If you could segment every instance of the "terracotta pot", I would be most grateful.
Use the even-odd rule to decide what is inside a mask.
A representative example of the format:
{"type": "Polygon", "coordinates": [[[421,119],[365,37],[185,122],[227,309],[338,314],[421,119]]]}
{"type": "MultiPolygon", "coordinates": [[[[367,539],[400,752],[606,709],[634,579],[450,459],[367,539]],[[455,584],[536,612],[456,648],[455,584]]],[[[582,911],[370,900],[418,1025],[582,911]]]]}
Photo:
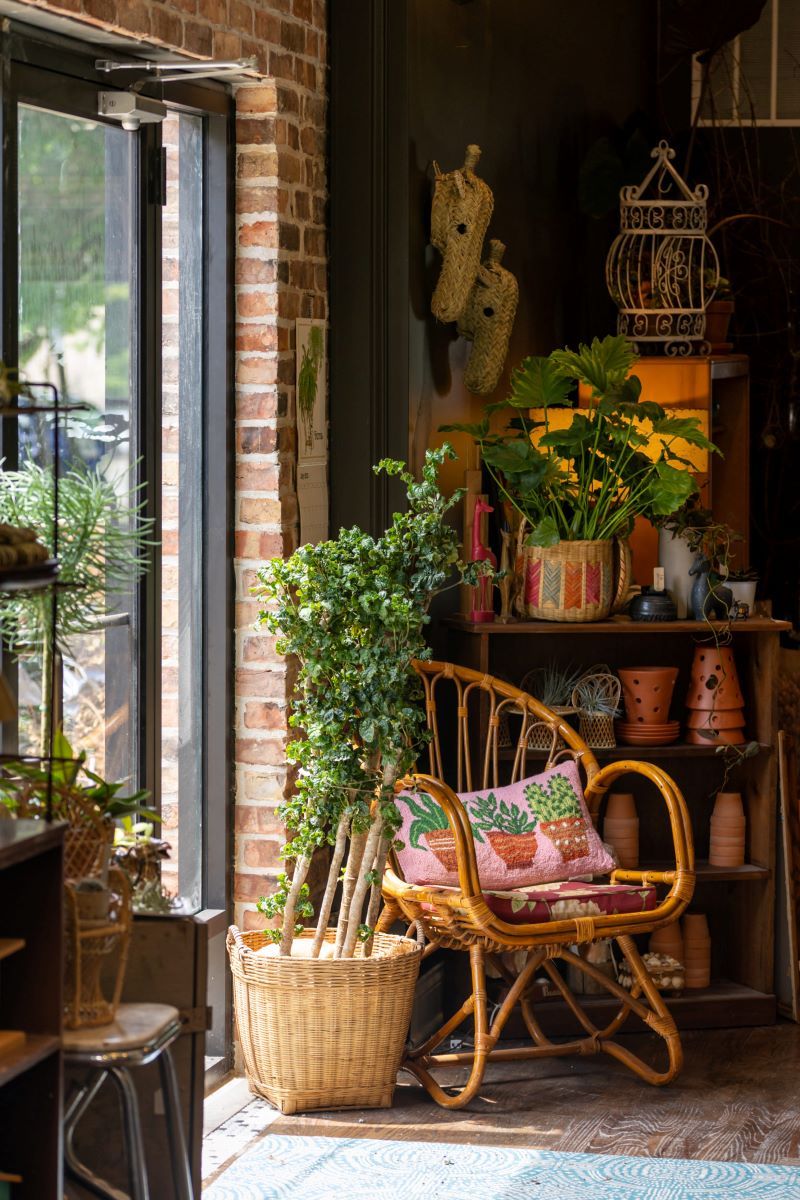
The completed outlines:
{"type": "Polygon", "coordinates": [[[633,795],[625,793],[610,793],[608,796],[605,819],[626,819],[637,818],[637,812],[633,795]]]}
{"type": "Polygon", "coordinates": [[[746,819],[743,817],[715,817],[712,815],[710,822],[710,828],[722,836],[742,836],[746,828],[746,819]]]}
{"type": "Polygon", "coordinates": [[[692,709],[687,712],[686,729],[729,729],[742,728],[746,723],[743,710],[737,709],[718,711],[698,710],[692,709]]]}
{"type": "Polygon", "coordinates": [[[717,792],[712,818],[714,820],[724,817],[732,817],[744,821],[745,818],[743,800],[741,793],[723,792],[717,792]]]}
{"type": "Polygon", "coordinates": [[[686,731],[685,740],[686,744],[695,745],[740,745],[745,743],[746,739],[744,733],[741,729],[721,730],[713,730],[703,731],[690,729],[686,731]]]}
{"type": "Polygon", "coordinates": [[[733,653],[730,647],[720,647],[696,646],[692,669],[690,686],[686,702],[688,708],[714,712],[723,710],[740,709],[744,708],[744,699],[740,686],[733,653]]]}
{"type": "Polygon", "coordinates": [[[711,828],[711,840],[716,844],[722,846],[731,846],[744,844],[745,838],[745,830],[743,826],[737,829],[723,830],[719,830],[716,826],[711,828]]]}
{"type": "Polygon", "coordinates": [[[706,914],[699,913],[686,913],[683,918],[682,925],[682,932],[684,941],[700,938],[710,938],[710,933],[706,914]]]}
{"type": "Polygon", "coordinates": [[[675,921],[671,924],[654,932],[651,936],[649,942],[649,950],[654,953],[666,954],[683,964],[683,939],[679,922],[675,921]]]}
{"type": "Polygon", "coordinates": [[[727,344],[728,340],[728,332],[735,305],[733,300],[713,299],[705,309],[705,338],[712,346],[712,350],[727,344]]]}
{"type": "Polygon", "coordinates": [[[487,836],[493,850],[506,865],[512,868],[520,868],[528,866],[534,861],[537,851],[537,841],[535,832],[524,833],[515,835],[496,831],[488,831],[487,836]]]}
{"type": "Polygon", "coordinates": [[[669,709],[678,672],[677,667],[639,667],[619,669],[618,674],[622,684],[627,720],[634,723],[666,724],[669,719],[669,709]]]}
{"type": "Polygon", "coordinates": [[[424,835],[429,848],[447,871],[457,872],[457,858],[454,835],[449,828],[445,830],[436,830],[429,832],[424,835]]]}

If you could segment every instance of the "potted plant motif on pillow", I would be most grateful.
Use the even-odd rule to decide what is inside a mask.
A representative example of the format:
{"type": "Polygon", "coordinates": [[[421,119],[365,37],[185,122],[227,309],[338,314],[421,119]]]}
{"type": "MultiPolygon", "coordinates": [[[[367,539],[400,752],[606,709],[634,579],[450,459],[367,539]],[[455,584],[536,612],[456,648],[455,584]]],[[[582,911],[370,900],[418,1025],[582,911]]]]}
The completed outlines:
{"type": "Polygon", "coordinates": [[[525,794],[532,811],[539,820],[541,830],[553,843],[565,862],[573,861],[588,855],[589,847],[586,824],[581,811],[578,797],[570,781],[562,775],[554,774],[545,786],[534,782],[526,786],[525,794]]]}
{"type": "Polygon", "coordinates": [[[424,850],[421,840],[424,836],[427,849],[431,851],[447,871],[457,872],[457,857],[454,837],[443,809],[432,797],[424,793],[406,794],[403,800],[414,818],[408,836],[409,844],[415,849],[424,850]]]}
{"type": "Polygon", "coordinates": [[[486,797],[478,796],[468,808],[475,841],[484,842],[481,834],[485,833],[494,853],[510,868],[517,869],[531,865],[535,858],[538,846],[536,835],[537,819],[517,805],[504,800],[499,802],[492,791],[486,797]]]}

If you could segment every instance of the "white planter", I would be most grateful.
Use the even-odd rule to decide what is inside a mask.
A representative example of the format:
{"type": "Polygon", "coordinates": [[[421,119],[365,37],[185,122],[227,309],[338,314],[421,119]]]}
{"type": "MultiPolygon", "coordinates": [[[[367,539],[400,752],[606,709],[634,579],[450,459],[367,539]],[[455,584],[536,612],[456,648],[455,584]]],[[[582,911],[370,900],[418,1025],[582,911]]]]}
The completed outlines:
{"type": "Polygon", "coordinates": [[[695,557],[685,540],[664,529],[659,529],[659,564],[665,571],[665,587],[671,594],[677,609],[677,617],[682,620],[687,617],[689,609],[689,597],[694,578],[690,576],[689,572],[695,557]]]}
{"type": "Polygon", "coordinates": [[[749,615],[753,615],[757,585],[757,580],[739,581],[726,580],[725,585],[731,590],[733,598],[733,603],[730,610],[731,617],[735,614],[735,606],[737,602],[745,602],[749,607],[749,615]]]}

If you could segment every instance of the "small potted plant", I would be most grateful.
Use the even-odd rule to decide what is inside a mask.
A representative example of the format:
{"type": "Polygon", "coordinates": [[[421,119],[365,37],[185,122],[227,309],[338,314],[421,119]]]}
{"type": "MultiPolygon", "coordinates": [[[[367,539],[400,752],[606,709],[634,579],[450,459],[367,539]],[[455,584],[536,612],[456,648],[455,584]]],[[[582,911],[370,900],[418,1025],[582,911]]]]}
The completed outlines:
{"type": "Polygon", "coordinates": [[[597,749],[615,748],[614,720],[619,714],[621,687],[619,678],[607,669],[584,674],[577,682],[572,694],[572,702],[579,715],[579,733],[589,747],[597,749]]]}
{"type": "Polygon", "coordinates": [[[723,522],[716,521],[711,511],[698,503],[696,496],[669,516],[654,520],[659,529],[659,561],[665,572],[665,585],[676,604],[678,618],[685,619],[693,608],[692,592],[699,576],[705,576],[712,602],[717,589],[725,584],[731,572],[730,563],[733,547],[742,535],[723,522]]]}
{"type": "MultiPolygon", "coordinates": [[[[377,539],[356,528],[340,531],[337,540],[302,546],[287,560],[274,559],[260,571],[260,596],[267,602],[260,619],[277,640],[278,652],[295,657],[297,672],[290,722],[298,734],[288,745],[287,757],[299,766],[296,789],[280,810],[292,837],[283,852],[294,868],[279,878],[277,891],[258,902],[268,928],[244,933],[231,926],[228,947],[234,982],[234,1004],[246,1071],[252,1089],[285,1112],[334,1107],[387,1107],[391,1101],[407,1032],[421,949],[408,939],[376,931],[384,867],[400,822],[394,787],[412,769],[427,738],[422,688],[412,661],[429,656],[424,637],[430,600],[459,568],[457,534],[445,517],[463,493],[446,498],[438,488],[438,468],[455,454],[446,446],[427,453],[419,482],[399,463],[386,459],[375,469],[400,477],[407,490],[407,511],[395,514],[388,530],[377,539]],[[313,914],[307,879],[314,852],[329,847],[329,872],[314,927],[303,928],[313,914]],[[338,895],[338,919],[330,919],[338,895]]],[[[433,836],[438,826],[428,813],[419,813],[416,836],[433,836]]],[[[478,574],[463,568],[468,582],[474,583],[478,574]]]]}
{"type": "Polygon", "coordinates": [[[725,584],[732,594],[733,600],[731,611],[731,616],[751,616],[754,610],[758,583],[758,573],[754,570],[753,569],[730,571],[725,580],[725,584]],[[742,605],[747,606],[743,611],[742,605]]]}
{"type": "Polygon", "coordinates": [[[475,840],[482,843],[485,832],[494,853],[511,869],[520,869],[532,864],[536,856],[538,845],[536,835],[537,819],[514,803],[499,802],[492,791],[486,796],[479,796],[469,808],[470,820],[475,840]]]}
{"type": "Polygon", "coordinates": [[[706,320],[705,333],[706,339],[711,345],[713,353],[726,353],[733,347],[728,340],[728,332],[735,306],[730,281],[709,268],[706,272],[706,286],[708,291],[714,290],[714,297],[705,309],[706,320]]]}
{"type": "MultiPolygon", "coordinates": [[[[562,667],[556,662],[551,662],[543,666],[532,669],[524,677],[520,685],[521,689],[534,697],[553,712],[560,716],[568,717],[576,713],[572,701],[573,690],[581,675],[582,671],[571,664],[562,667]]],[[[548,724],[536,723],[530,730],[528,737],[528,746],[533,749],[550,750],[553,740],[553,732],[548,724]]],[[[563,746],[563,741],[559,738],[557,744],[559,748],[563,746]]]]}
{"type": "Polygon", "coordinates": [[[503,501],[522,523],[523,615],[529,618],[572,622],[602,620],[624,601],[627,588],[624,547],[636,517],[666,518],[679,509],[699,489],[680,452],[685,442],[712,451],[716,449],[701,431],[698,418],[673,415],[656,403],[641,398],[641,381],[631,372],[638,358],[625,336],[609,336],[573,350],[555,350],[547,358],[528,357],[512,374],[512,392],[504,406],[509,426],[498,431],[487,413],[481,423],[446,427],[472,434],[503,501]],[[588,407],[573,408],[568,426],[551,420],[552,410],[568,408],[575,385],[583,386],[589,397],[588,407]],[[614,571],[615,553],[620,563],[614,571]]]}

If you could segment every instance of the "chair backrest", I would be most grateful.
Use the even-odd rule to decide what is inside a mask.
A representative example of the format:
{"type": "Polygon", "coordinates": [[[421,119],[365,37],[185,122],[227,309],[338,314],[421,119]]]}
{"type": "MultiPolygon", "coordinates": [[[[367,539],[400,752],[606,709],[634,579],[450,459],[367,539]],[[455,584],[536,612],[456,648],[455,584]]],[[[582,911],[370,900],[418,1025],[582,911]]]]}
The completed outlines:
{"type": "Polygon", "coordinates": [[[565,758],[573,758],[588,783],[599,769],[595,756],[567,721],[518,688],[477,671],[449,663],[416,660],[414,666],[424,685],[428,729],[432,735],[428,748],[428,773],[444,781],[457,792],[502,786],[542,771],[565,758]]]}

